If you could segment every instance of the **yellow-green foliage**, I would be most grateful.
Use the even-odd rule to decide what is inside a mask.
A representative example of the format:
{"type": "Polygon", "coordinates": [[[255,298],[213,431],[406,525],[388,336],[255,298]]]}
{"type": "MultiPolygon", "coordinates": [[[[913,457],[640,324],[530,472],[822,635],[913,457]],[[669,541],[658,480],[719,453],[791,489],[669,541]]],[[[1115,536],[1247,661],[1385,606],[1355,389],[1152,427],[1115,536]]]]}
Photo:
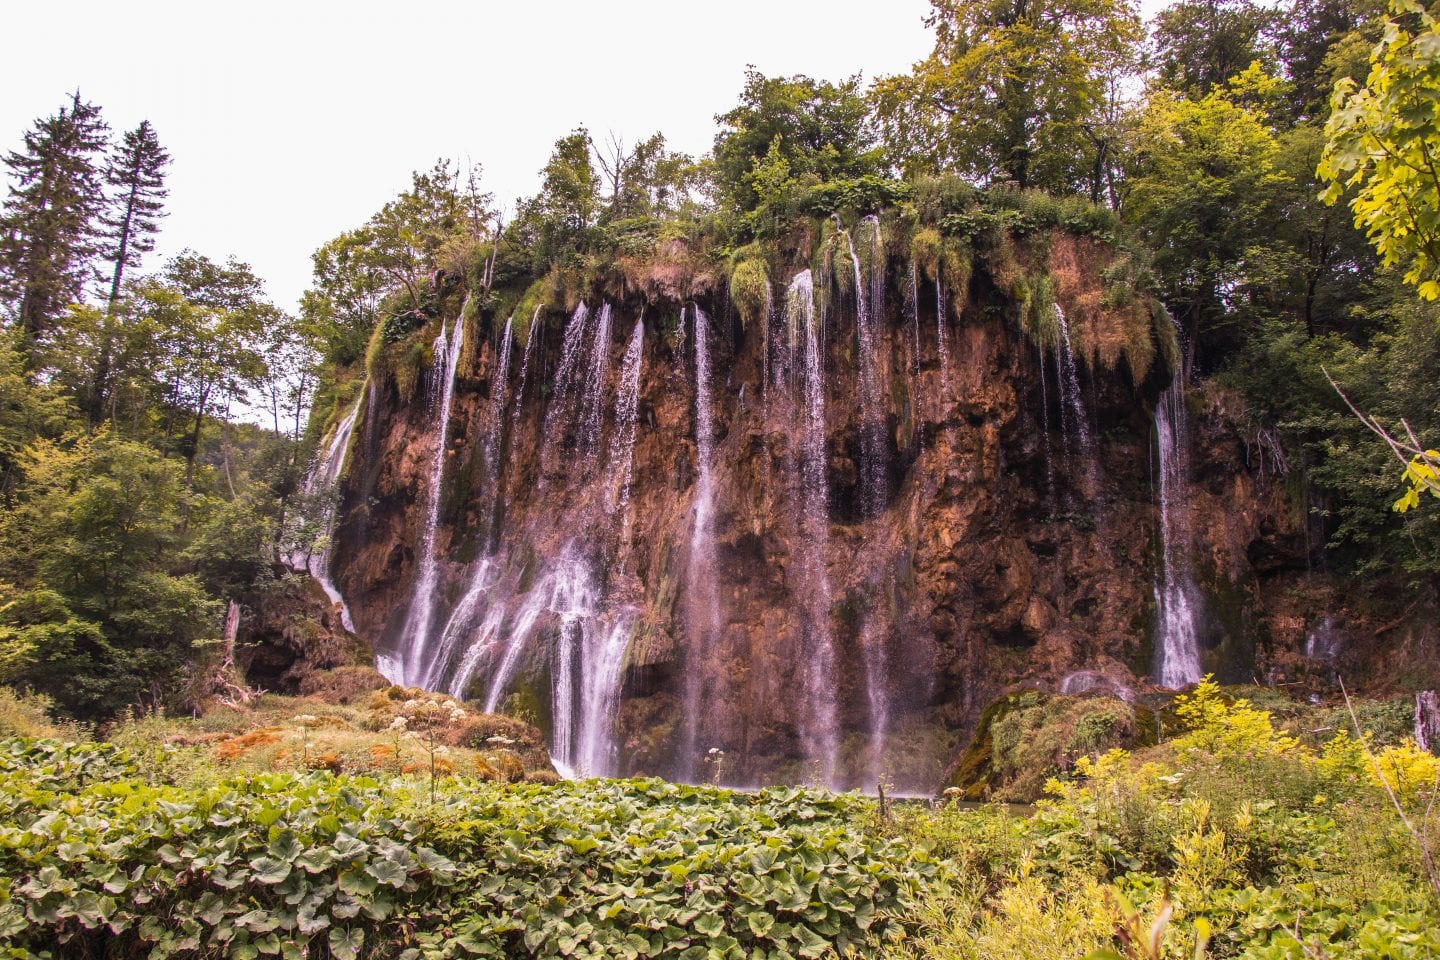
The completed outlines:
{"type": "Polygon", "coordinates": [[[1090,877],[1060,888],[1037,876],[1023,876],[1004,886],[992,896],[973,878],[959,880],[923,902],[918,913],[918,933],[886,955],[895,958],[929,958],[933,960],[1038,960],[1042,958],[1078,957],[1109,944],[1118,919],[1114,900],[1103,886],[1090,877]]]}
{"type": "Polygon", "coordinates": [[[1379,770],[1372,772],[1372,777],[1378,785],[1381,781],[1391,789],[1402,802],[1414,803],[1435,790],[1440,769],[1440,759],[1433,754],[1419,749],[1413,740],[1408,740],[1403,743],[1384,748],[1376,757],[1375,766],[1379,770]]]}
{"type": "Polygon", "coordinates": [[[1135,731],[1134,711],[1129,705],[1115,698],[1101,697],[1048,697],[1035,693],[1021,694],[1017,706],[991,725],[992,751],[992,768],[1001,781],[995,795],[1001,799],[1028,801],[1039,798],[1049,777],[1068,769],[1080,757],[1133,742],[1135,731]]]}
{"type": "Polygon", "coordinates": [[[1160,352],[1168,368],[1172,373],[1179,370],[1183,359],[1176,326],[1166,307],[1158,299],[1152,298],[1149,301],[1149,313],[1152,320],[1152,326],[1160,346],[1160,352]]]}
{"type": "Polygon", "coordinates": [[[1299,747],[1299,740],[1275,730],[1270,712],[1253,708],[1245,697],[1228,702],[1211,676],[1207,675],[1191,693],[1177,698],[1176,713],[1189,730],[1174,741],[1174,746],[1181,751],[1198,750],[1218,760],[1290,753],[1299,747]]]}
{"type": "Polygon", "coordinates": [[[767,268],[764,261],[757,256],[741,260],[736,266],[730,278],[730,294],[740,316],[743,325],[748,328],[762,321],[766,314],[770,300],[770,282],[767,268]]]}
{"type": "Polygon", "coordinates": [[[973,249],[967,239],[946,237],[941,244],[940,268],[943,285],[949,298],[952,315],[959,316],[965,308],[968,298],[968,292],[973,266],[973,249]]]}
{"type": "Polygon", "coordinates": [[[19,737],[47,738],[73,735],[64,731],[50,718],[55,704],[48,697],[16,691],[8,687],[0,687],[0,738],[19,737]]]}
{"type": "Polygon", "coordinates": [[[940,232],[932,227],[923,227],[915,232],[911,245],[911,258],[917,270],[932,281],[938,279],[941,263],[942,240],[940,232]]]}

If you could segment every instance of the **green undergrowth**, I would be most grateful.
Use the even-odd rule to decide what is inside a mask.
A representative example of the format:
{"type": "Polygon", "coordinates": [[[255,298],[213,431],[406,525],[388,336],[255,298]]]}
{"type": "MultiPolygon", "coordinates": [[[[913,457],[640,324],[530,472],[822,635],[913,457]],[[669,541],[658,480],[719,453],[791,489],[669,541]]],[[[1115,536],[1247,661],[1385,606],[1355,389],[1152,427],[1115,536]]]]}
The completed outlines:
{"type": "MultiPolygon", "coordinates": [[[[445,957],[817,958],[829,956],[994,960],[1217,958],[1419,958],[1440,956],[1440,893],[1426,875],[1425,851],[1440,848],[1436,795],[1440,761],[1403,739],[1339,732],[1309,739],[1289,733],[1267,699],[1252,703],[1207,681],[1175,702],[1173,738],[1130,752],[1100,747],[1058,770],[1034,807],[893,804],[805,789],[771,789],[749,794],[646,780],[506,784],[459,776],[355,776],[324,771],[175,778],[151,757],[110,744],[23,738],[0,740],[0,956],[14,958],[151,957],[349,960],[445,957]]],[[[1064,744],[1098,743],[1099,702],[1072,716],[1070,704],[1026,701],[996,720],[998,753],[1012,756],[1043,727],[1069,730],[1064,744]]],[[[1389,707],[1357,711],[1389,723],[1389,707]]]]}
{"type": "Polygon", "coordinates": [[[116,747],[15,739],[0,744],[0,935],[13,957],[167,956],[253,958],[262,956],[361,957],[820,957],[833,948],[871,956],[884,941],[902,936],[917,888],[936,868],[904,843],[863,833],[865,801],[800,790],[773,790],[751,795],[647,781],[501,785],[465,778],[447,779],[434,799],[424,778],[369,779],[321,773],[255,775],[188,789],[138,780],[138,766],[116,747]]]}

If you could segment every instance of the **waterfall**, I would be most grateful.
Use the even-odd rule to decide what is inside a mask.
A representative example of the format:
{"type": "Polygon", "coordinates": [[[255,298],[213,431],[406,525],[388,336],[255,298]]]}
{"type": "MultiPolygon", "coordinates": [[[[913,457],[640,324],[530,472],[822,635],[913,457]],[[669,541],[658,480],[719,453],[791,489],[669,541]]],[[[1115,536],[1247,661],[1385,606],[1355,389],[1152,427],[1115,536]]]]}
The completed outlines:
{"type": "Polygon", "coordinates": [[[625,658],[636,620],[636,610],[625,608],[616,612],[612,622],[597,621],[593,618],[581,622],[584,627],[580,679],[580,701],[576,710],[574,767],[580,775],[593,776],[614,775],[617,771],[615,725],[622,689],[625,658]]]}
{"type": "MultiPolygon", "coordinates": [[[[625,656],[639,613],[627,604],[609,610],[596,585],[589,565],[572,540],[525,593],[517,594],[515,578],[503,583],[493,575],[498,566],[488,558],[479,564],[474,595],[487,605],[446,689],[455,696],[465,696],[482,663],[489,660],[493,665],[483,701],[486,713],[501,710],[543,616],[554,619],[555,631],[549,654],[551,682],[551,752],[557,766],[586,775],[613,775],[617,769],[615,719],[622,687],[625,656]]],[[[474,619],[473,605],[467,619],[474,619]]]]}
{"type": "Polygon", "coordinates": [[[573,393],[574,382],[581,362],[590,313],[586,305],[580,302],[565,329],[561,359],[555,378],[542,428],[541,443],[541,483],[543,487],[546,475],[554,468],[554,459],[563,443],[576,403],[573,393]]]}
{"type": "Polygon", "coordinates": [[[1058,330],[1058,348],[1056,352],[1057,378],[1061,402],[1062,428],[1068,442],[1072,436],[1078,440],[1079,454],[1083,461],[1087,479],[1094,487],[1096,463],[1094,442],[1080,387],[1077,366],[1073,351],[1068,320],[1062,308],[1057,302],[1054,307],[1058,330]]]}
{"type": "Polygon", "coordinates": [[[694,412],[697,478],[694,487],[691,540],[686,574],[687,592],[686,607],[688,640],[685,707],[686,761],[693,764],[699,760],[697,739],[699,720],[703,711],[705,659],[704,652],[715,641],[720,629],[715,583],[717,573],[712,518],[714,494],[712,472],[713,446],[713,427],[707,315],[697,306],[692,306],[695,344],[695,405],[694,412]]]}
{"type": "Polygon", "coordinates": [[[1157,617],[1155,674],[1158,683],[1168,688],[1179,688],[1198,681],[1202,675],[1198,622],[1202,607],[1198,588],[1194,582],[1190,559],[1190,529],[1186,496],[1189,476],[1188,435],[1183,376],[1177,374],[1175,381],[1165,392],[1154,410],[1159,460],[1159,498],[1162,562],[1155,586],[1157,617]]]}
{"type": "Polygon", "coordinates": [[[491,379],[487,428],[483,449],[489,497],[496,508],[501,487],[499,457],[503,428],[509,368],[512,354],[512,342],[513,314],[507,319],[502,336],[502,343],[496,368],[491,379]]]}
{"type": "Polygon", "coordinates": [[[354,634],[355,627],[347,604],[329,572],[330,554],[329,540],[335,523],[337,506],[333,497],[347,460],[350,441],[365,395],[363,390],[360,396],[337,426],[334,436],[324,449],[304,481],[303,490],[306,495],[313,495],[323,491],[332,498],[325,506],[323,513],[324,531],[322,549],[313,553],[298,552],[291,556],[289,565],[294,569],[306,571],[318,583],[333,606],[339,605],[344,629],[354,634]]]}
{"type": "Polygon", "coordinates": [[[1337,661],[1341,648],[1341,638],[1335,627],[1333,616],[1325,615],[1316,624],[1307,635],[1303,647],[1304,656],[1308,659],[1333,664],[1337,661]]]}
{"type": "Polygon", "coordinates": [[[879,261],[882,251],[878,218],[870,215],[861,222],[868,256],[863,269],[851,234],[847,231],[845,235],[854,270],[859,356],[861,411],[860,436],[860,469],[862,514],[869,518],[882,512],[888,499],[888,453],[885,437],[885,416],[881,385],[883,373],[876,341],[876,313],[884,307],[884,266],[879,261]]]}
{"type": "Polygon", "coordinates": [[[1037,340],[1036,345],[1042,393],[1041,414],[1047,497],[1054,508],[1054,461],[1049,402],[1049,395],[1044,346],[1037,340]]]}
{"type": "Polygon", "coordinates": [[[581,412],[581,430],[578,440],[578,451],[588,467],[592,467],[599,450],[603,424],[603,404],[609,369],[609,352],[611,337],[611,306],[606,302],[600,309],[595,326],[590,361],[588,365],[581,412]]]}
{"type": "MultiPolygon", "coordinates": [[[[542,314],[542,306],[537,306],[532,316],[527,335],[525,348],[522,354],[521,365],[514,397],[510,431],[512,449],[518,434],[531,362],[531,357],[540,334],[539,325],[542,314]]],[[[498,543],[498,529],[491,538],[492,547],[498,543]]],[[[504,489],[501,494],[508,501],[510,494],[509,489],[504,489]]]]}
{"type": "Polygon", "coordinates": [[[628,511],[638,419],[638,403],[643,356],[644,324],[641,318],[635,324],[623,362],[617,389],[615,423],[609,456],[610,470],[610,481],[608,485],[610,510],[624,512],[624,529],[621,540],[622,547],[628,541],[629,519],[628,511]]]}
{"type": "MultiPolygon", "coordinates": [[[[487,426],[483,449],[487,473],[486,488],[491,524],[488,540],[492,544],[498,542],[498,525],[503,515],[505,486],[500,460],[506,409],[506,390],[513,343],[513,313],[505,325],[501,351],[494,374],[491,379],[487,426]]],[[[489,551],[472,568],[466,589],[441,631],[439,644],[430,662],[425,665],[425,687],[441,685],[462,641],[462,635],[472,622],[484,598],[492,588],[495,562],[489,551]]],[[[450,690],[454,695],[463,697],[479,652],[494,635],[481,627],[479,640],[471,639],[457,672],[450,678],[450,690]]],[[[517,394],[522,394],[534,335],[533,328],[522,358],[522,366],[517,394]]],[[[517,417],[521,398],[517,396],[517,417]]]]}
{"type": "Polygon", "coordinates": [[[937,359],[940,375],[940,386],[941,398],[939,419],[945,419],[949,400],[949,372],[950,366],[948,344],[946,294],[937,268],[935,285],[937,324],[937,359]]]}
{"type": "Polygon", "coordinates": [[[801,699],[799,730],[807,756],[819,763],[822,782],[833,784],[840,740],[836,696],[836,672],[829,625],[831,594],[826,560],[829,524],[825,442],[826,436],[824,361],[819,334],[812,274],[807,269],[794,277],[787,292],[787,321],[794,336],[804,336],[804,361],[799,428],[799,528],[805,545],[794,559],[799,591],[806,599],[806,636],[801,652],[804,695],[801,699]]]}
{"type": "Polygon", "coordinates": [[[435,543],[438,526],[448,430],[457,366],[464,339],[463,318],[467,309],[463,307],[447,338],[443,324],[434,346],[435,357],[431,383],[441,385],[434,424],[434,446],[428,485],[427,513],[418,555],[419,565],[411,600],[399,646],[403,659],[403,676],[406,684],[422,683],[422,678],[428,679],[430,636],[435,610],[438,573],[435,543]]]}

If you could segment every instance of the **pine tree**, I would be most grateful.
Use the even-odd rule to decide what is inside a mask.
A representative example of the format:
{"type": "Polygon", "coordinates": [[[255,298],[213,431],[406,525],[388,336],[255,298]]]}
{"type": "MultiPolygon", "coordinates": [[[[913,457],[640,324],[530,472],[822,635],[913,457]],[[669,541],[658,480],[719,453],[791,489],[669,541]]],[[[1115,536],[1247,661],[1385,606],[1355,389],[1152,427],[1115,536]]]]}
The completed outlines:
{"type": "Polygon", "coordinates": [[[108,301],[110,310],[118,298],[125,269],[138,265],[142,256],[154,248],[159,219],[164,216],[163,205],[168,193],[164,185],[165,169],[171,158],[160,144],[150,123],[146,119],[134,130],[127,132],[106,163],[104,182],[112,189],[107,211],[100,217],[105,229],[104,256],[114,264],[108,301]]]}
{"type": "Polygon", "coordinates": [[[100,217],[103,228],[102,255],[114,265],[111,274],[103,333],[95,363],[91,388],[85,405],[92,425],[101,421],[110,390],[113,344],[113,315],[127,267],[137,267],[144,254],[153,250],[167,192],[163,182],[170,157],[160,144],[148,119],[135,129],[126,133],[108,158],[104,172],[104,182],[111,190],[106,209],[100,217]]]}
{"type": "Polygon", "coordinates": [[[13,180],[0,225],[0,288],[26,340],[32,371],[38,364],[38,348],[67,305],[80,297],[97,250],[97,220],[104,203],[102,176],[97,159],[106,146],[108,129],[96,105],[83,101],[77,91],[70,104],[51,117],[36,121],[33,129],[25,134],[23,151],[11,153],[3,160],[13,180]]]}

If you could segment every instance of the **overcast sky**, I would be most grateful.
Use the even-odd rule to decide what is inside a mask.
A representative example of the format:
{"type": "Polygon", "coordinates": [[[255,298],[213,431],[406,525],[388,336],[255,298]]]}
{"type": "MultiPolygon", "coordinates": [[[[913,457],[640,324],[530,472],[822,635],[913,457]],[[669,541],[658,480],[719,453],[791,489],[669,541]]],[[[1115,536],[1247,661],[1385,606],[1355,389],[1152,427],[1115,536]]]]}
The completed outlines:
{"type": "Polygon", "coordinates": [[[357,225],[440,155],[482,163],[487,186],[507,206],[533,190],[555,139],[582,123],[599,137],[612,130],[630,141],[661,130],[674,148],[699,155],[713,142],[715,115],[735,103],[747,63],[770,75],[802,73],[824,79],[900,72],[929,51],[925,0],[794,2],[787,0],[736,0],[706,5],[648,0],[474,3],[388,2],[79,2],[52,1],[6,5],[7,50],[0,60],[0,146],[12,151],[33,119],[54,112],[74,88],[101,106],[113,130],[129,129],[148,117],[172,156],[169,209],[156,259],[188,246],[216,259],[233,254],[255,267],[278,304],[291,307],[308,283],[310,252],[341,230],[357,225]]]}

